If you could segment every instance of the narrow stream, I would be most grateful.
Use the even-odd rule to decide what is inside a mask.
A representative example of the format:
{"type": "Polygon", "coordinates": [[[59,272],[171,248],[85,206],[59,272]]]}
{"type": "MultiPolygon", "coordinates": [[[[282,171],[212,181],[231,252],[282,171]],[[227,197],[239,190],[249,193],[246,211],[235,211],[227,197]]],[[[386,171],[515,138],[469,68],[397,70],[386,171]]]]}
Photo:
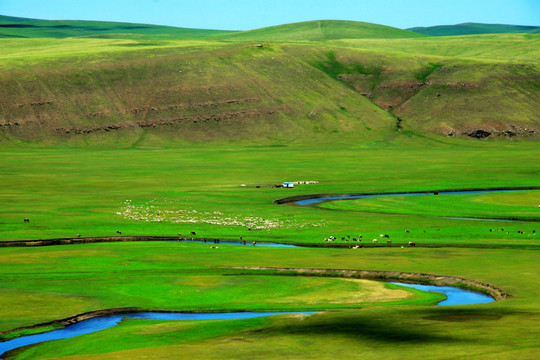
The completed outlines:
{"type": "Polygon", "coordinates": [[[464,305],[488,303],[495,301],[493,298],[487,295],[480,293],[449,286],[438,286],[432,285],[412,284],[406,283],[390,282],[393,284],[418,289],[416,290],[437,292],[446,295],[447,299],[438,303],[437,306],[454,305],[464,305]]]}
{"type": "MultiPolygon", "coordinates": [[[[122,319],[161,320],[218,320],[248,318],[262,317],[275,315],[292,314],[312,314],[317,312],[311,311],[296,311],[294,312],[242,312],[220,313],[183,313],[151,312],[113,315],[88,319],[61,329],[54,330],[40,334],[25,336],[0,343],[0,357],[6,352],[14,349],[47,341],[71,338],[77,336],[91,333],[113,327],[119,324],[122,319]]],[[[437,306],[448,305],[460,305],[485,303],[494,301],[494,299],[486,295],[475,292],[448,286],[437,286],[391,282],[393,284],[413,288],[424,291],[433,291],[445,294],[447,299],[437,304],[437,306]]]]}

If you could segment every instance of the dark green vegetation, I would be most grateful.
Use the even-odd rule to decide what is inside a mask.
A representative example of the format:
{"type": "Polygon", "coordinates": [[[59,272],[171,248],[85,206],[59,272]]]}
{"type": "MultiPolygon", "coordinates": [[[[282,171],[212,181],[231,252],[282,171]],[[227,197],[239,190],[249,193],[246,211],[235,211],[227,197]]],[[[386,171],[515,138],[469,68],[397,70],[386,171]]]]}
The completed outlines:
{"type": "Polygon", "coordinates": [[[464,24],[448,25],[443,25],[427,27],[416,27],[407,29],[407,30],[426,35],[435,36],[451,36],[470,35],[487,34],[510,33],[537,33],[540,27],[534,26],[506,25],[502,24],[493,24],[471,23],[462,23],[464,24]]]}
{"type": "Polygon", "coordinates": [[[72,21],[42,20],[4,16],[0,15],[0,38],[57,38],[80,37],[93,37],[110,38],[131,36],[135,38],[154,37],[172,38],[179,39],[185,38],[187,39],[200,38],[218,34],[228,33],[228,31],[214,30],[205,30],[141,24],[89,21],[72,21]]]}
{"type": "MultiPolygon", "coordinates": [[[[206,33],[194,30],[142,29],[136,35],[114,23],[104,39],[94,23],[78,23],[91,38],[40,38],[27,27],[18,34],[35,38],[1,39],[0,70],[0,240],[11,240],[87,236],[140,235],[186,236],[255,241],[270,241],[338,245],[346,248],[271,249],[267,248],[169,242],[100,244],[0,249],[0,332],[94,310],[123,307],[169,310],[251,310],[332,309],[316,316],[285,316],[266,319],[182,323],[130,321],[106,332],[27,348],[15,358],[103,359],[108,358],[294,358],[415,358],[536,358],[539,352],[537,337],[540,312],[538,268],[539,192],[382,198],[304,207],[272,203],[277,199],[293,195],[415,191],[446,189],[538,186],[540,167],[539,131],[540,37],[536,34],[506,34],[434,38],[372,24],[322,21],[288,25],[242,33],[206,33]],[[252,275],[225,266],[252,266],[403,271],[457,276],[492,284],[514,297],[487,305],[438,308],[427,306],[436,300],[410,291],[407,299],[390,287],[333,278],[252,275]],[[362,235],[364,243],[388,233],[393,244],[379,240],[378,248],[347,249],[354,243],[340,240],[329,244],[323,238],[362,235]],[[320,182],[286,190],[272,187],[285,180],[320,182]],[[485,222],[452,218],[483,218],[485,222]],[[520,222],[493,222],[493,218],[520,222]]],[[[81,36],[65,26],[60,37],[81,36]]]]}

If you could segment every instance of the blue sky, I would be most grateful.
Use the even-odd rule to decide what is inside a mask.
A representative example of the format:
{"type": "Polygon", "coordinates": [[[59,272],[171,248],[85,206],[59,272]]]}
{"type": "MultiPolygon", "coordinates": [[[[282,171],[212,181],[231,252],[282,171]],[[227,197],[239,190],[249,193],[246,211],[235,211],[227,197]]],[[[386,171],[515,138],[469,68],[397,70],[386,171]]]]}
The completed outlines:
{"type": "Polygon", "coordinates": [[[428,26],[469,22],[494,23],[540,26],[540,0],[296,0],[90,0],[0,0],[0,14],[14,16],[45,19],[93,20],[130,22],[194,28],[244,30],[295,22],[322,19],[352,20],[369,22],[402,28],[417,26],[428,26]]]}

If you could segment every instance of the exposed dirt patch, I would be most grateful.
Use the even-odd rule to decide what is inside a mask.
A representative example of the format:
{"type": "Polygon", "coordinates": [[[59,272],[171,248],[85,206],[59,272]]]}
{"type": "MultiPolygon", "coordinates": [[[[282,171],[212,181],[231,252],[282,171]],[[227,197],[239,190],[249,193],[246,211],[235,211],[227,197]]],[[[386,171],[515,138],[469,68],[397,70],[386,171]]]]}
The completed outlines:
{"type": "Polygon", "coordinates": [[[30,102],[20,104],[16,104],[18,108],[22,108],[26,106],[38,106],[49,105],[53,105],[53,101],[49,100],[46,101],[30,102]]]}
{"type": "Polygon", "coordinates": [[[104,116],[109,114],[112,112],[109,110],[105,110],[100,112],[90,113],[86,115],[87,118],[98,117],[104,116]]]}
{"type": "Polygon", "coordinates": [[[477,130],[476,130],[467,134],[467,136],[479,139],[483,139],[488,137],[492,135],[492,133],[491,132],[480,129],[479,129],[477,130]]]}
{"type": "Polygon", "coordinates": [[[221,105],[226,105],[243,103],[259,101],[259,98],[242,98],[238,99],[232,99],[219,101],[209,102],[194,104],[189,104],[185,103],[162,106],[149,107],[135,108],[130,111],[132,114],[137,115],[152,112],[170,111],[171,110],[183,108],[196,108],[217,107],[221,105]]]}
{"type": "Polygon", "coordinates": [[[273,115],[288,108],[285,106],[278,106],[276,107],[272,107],[260,109],[254,109],[208,115],[192,116],[167,119],[140,120],[134,123],[129,123],[111,124],[88,127],[73,127],[67,128],[61,127],[54,129],[58,132],[65,134],[86,134],[103,131],[110,131],[130,129],[138,127],[139,128],[152,128],[177,125],[183,123],[203,123],[211,121],[218,122],[233,119],[238,119],[251,118],[259,116],[273,115]]]}
{"type": "Polygon", "coordinates": [[[481,124],[482,128],[471,129],[471,125],[456,129],[451,128],[451,131],[446,131],[449,127],[446,130],[443,125],[439,124],[439,133],[448,136],[452,136],[454,135],[447,135],[453,133],[457,135],[464,134],[470,137],[478,139],[485,139],[489,137],[504,137],[510,139],[519,136],[533,136],[540,133],[540,131],[534,127],[516,124],[507,124],[500,122],[493,121],[491,122],[485,122],[481,124]]]}

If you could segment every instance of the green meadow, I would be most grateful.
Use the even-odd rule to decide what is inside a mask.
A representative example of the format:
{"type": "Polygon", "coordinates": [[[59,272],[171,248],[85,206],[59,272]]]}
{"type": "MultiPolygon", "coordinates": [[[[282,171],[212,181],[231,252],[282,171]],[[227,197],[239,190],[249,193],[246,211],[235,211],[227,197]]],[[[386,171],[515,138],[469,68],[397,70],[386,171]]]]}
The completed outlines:
{"type": "Polygon", "coordinates": [[[24,27],[2,27],[0,43],[0,241],[123,236],[165,236],[172,241],[136,242],[0,248],[0,336],[7,339],[60,326],[29,327],[95,310],[125,308],[148,310],[213,312],[244,311],[321,311],[313,315],[282,315],[266,318],[214,321],[164,321],[124,320],[119,326],[93,334],[35,345],[9,353],[6,359],[202,358],[207,359],[375,359],[432,358],[505,359],[538,357],[540,210],[540,190],[452,195],[377,197],[300,206],[273,202],[290,196],[440,191],[453,189],[528,188],[539,187],[539,35],[531,33],[433,37],[367,23],[319,21],[241,32],[227,32],[104,23],[38,21],[0,17],[0,24],[26,23],[24,27]],[[436,307],[442,296],[374,281],[318,276],[284,276],[270,271],[240,270],[231,267],[274,267],[397,271],[461,277],[497,286],[511,297],[489,304],[436,307]],[[175,241],[184,238],[289,243],[311,247],[276,248],[175,241]],[[289,189],[274,187],[285,181],[314,181],[289,189]]]}

